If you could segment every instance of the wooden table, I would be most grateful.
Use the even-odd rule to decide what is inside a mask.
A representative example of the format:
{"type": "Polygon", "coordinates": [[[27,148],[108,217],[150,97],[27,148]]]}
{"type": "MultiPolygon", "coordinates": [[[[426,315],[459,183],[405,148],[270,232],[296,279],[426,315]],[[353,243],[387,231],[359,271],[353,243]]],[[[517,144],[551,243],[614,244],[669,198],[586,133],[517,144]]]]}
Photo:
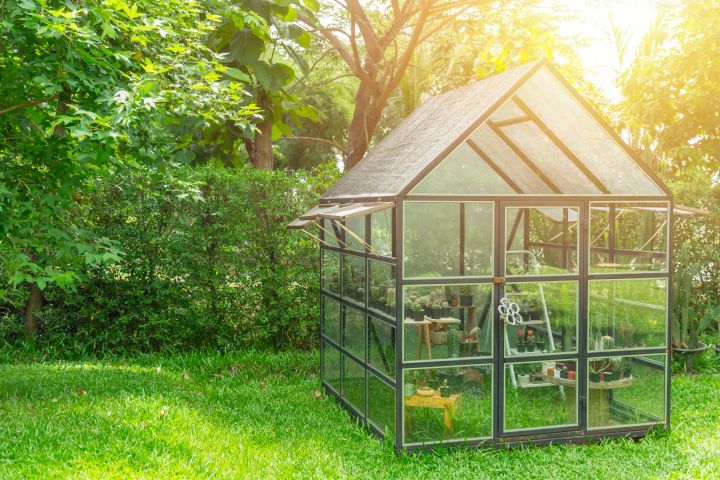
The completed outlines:
{"type": "Polygon", "coordinates": [[[430,342],[430,325],[433,323],[425,317],[425,319],[421,321],[416,321],[412,319],[404,318],[404,325],[417,325],[418,341],[416,359],[421,360],[422,345],[424,341],[426,346],[428,359],[432,360],[432,350],[430,342]]]}
{"type": "MultiPolygon", "coordinates": [[[[608,426],[610,401],[610,393],[612,390],[629,387],[634,384],[634,379],[631,375],[630,377],[608,382],[603,381],[597,382],[592,382],[588,381],[588,418],[591,414],[595,422],[588,422],[590,426],[608,426]]],[[[542,378],[549,383],[567,388],[576,389],[576,380],[572,380],[548,376],[543,373],[542,378]]],[[[577,422],[576,411],[576,402],[565,402],[568,419],[572,423],[577,422]]]]}
{"type": "Polygon", "coordinates": [[[425,408],[442,409],[444,413],[444,417],[443,422],[448,431],[452,433],[454,430],[452,423],[455,413],[460,411],[461,405],[461,394],[456,394],[445,397],[440,396],[439,392],[435,391],[433,396],[421,396],[416,394],[404,398],[405,428],[406,435],[409,434],[409,424],[411,417],[409,414],[408,407],[417,408],[425,408]]]}

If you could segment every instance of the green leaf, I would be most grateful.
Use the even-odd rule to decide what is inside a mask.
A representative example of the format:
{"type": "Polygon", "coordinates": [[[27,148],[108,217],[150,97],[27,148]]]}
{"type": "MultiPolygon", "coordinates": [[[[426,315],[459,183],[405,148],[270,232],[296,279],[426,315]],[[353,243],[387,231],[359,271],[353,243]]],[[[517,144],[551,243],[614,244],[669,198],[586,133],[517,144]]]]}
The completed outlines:
{"type": "Polygon", "coordinates": [[[281,63],[269,64],[265,62],[259,62],[254,66],[253,71],[257,80],[267,92],[275,92],[280,90],[291,82],[295,78],[294,70],[288,65],[281,63]]]}
{"type": "Polygon", "coordinates": [[[250,81],[249,75],[236,68],[229,68],[222,73],[228,76],[239,81],[246,83],[250,81]]]}
{"type": "Polygon", "coordinates": [[[230,61],[237,62],[244,65],[253,65],[257,62],[265,47],[264,41],[256,36],[250,30],[243,30],[234,34],[228,47],[228,55],[224,61],[230,61]]]}
{"type": "Polygon", "coordinates": [[[304,5],[310,10],[314,12],[318,12],[320,8],[320,4],[318,0],[303,0],[304,5]]]}

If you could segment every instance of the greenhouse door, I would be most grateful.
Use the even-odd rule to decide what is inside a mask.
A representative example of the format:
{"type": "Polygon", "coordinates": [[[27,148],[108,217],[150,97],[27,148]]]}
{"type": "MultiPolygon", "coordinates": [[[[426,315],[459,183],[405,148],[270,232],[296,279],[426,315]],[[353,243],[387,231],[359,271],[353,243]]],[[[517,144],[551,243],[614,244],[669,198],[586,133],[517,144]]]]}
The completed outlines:
{"type": "Polygon", "coordinates": [[[586,257],[582,252],[581,205],[570,202],[539,202],[531,203],[501,202],[499,210],[498,228],[499,256],[497,263],[495,314],[499,324],[496,346],[498,371],[496,389],[496,430],[502,437],[576,430],[580,430],[583,416],[581,408],[585,382],[579,351],[581,299],[584,291],[581,280],[581,265],[586,257]]]}

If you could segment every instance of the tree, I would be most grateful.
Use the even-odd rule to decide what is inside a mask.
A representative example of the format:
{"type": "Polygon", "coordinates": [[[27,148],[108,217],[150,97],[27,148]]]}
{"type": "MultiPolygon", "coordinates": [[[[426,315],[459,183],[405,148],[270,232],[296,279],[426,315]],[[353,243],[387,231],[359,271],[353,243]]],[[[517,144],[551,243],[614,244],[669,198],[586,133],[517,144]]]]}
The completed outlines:
{"type": "Polygon", "coordinates": [[[77,2],[54,0],[6,0],[0,4],[0,140],[0,270],[9,286],[27,288],[26,329],[31,336],[37,329],[36,312],[43,304],[43,290],[49,283],[72,290],[80,279],[77,272],[81,264],[97,265],[116,261],[122,253],[110,239],[95,237],[77,211],[95,177],[116,174],[141,163],[153,166],[159,174],[169,174],[174,163],[187,161],[190,138],[185,125],[233,122],[240,129],[254,108],[237,108],[247,96],[241,83],[220,80],[224,68],[204,43],[221,18],[204,12],[195,0],[146,0],[130,3],[120,0],[93,0],[77,2]]]}
{"type": "Polygon", "coordinates": [[[435,74],[455,75],[462,66],[466,69],[451,82],[445,82],[446,88],[500,71],[509,65],[541,55],[550,56],[553,48],[565,49],[552,42],[560,37],[554,27],[549,33],[537,28],[543,24],[537,18],[553,18],[531,9],[540,3],[532,0],[520,1],[405,0],[392,0],[389,4],[372,2],[363,5],[357,0],[346,0],[333,10],[324,12],[321,18],[301,14],[297,17],[309,31],[323,38],[335,51],[358,81],[355,97],[355,108],[348,128],[345,166],[350,168],[363,158],[391,100],[397,106],[398,92],[412,103],[403,106],[405,113],[419,102],[424,88],[431,90],[435,74]],[[458,49],[456,44],[479,41],[481,46],[488,38],[501,48],[480,48],[458,49]],[[434,63],[445,67],[430,74],[412,68],[418,61],[434,63]],[[522,36],[531,41],[527,48],[517,47],[516,41],[522,36]],[[502,28],[519,23],[528,28],[517,30],[502,28]],[[472,54],[469,65],[463,63],[463,54],[472,54]],[[481,61],[481,54],[492,62],[489,66],[481,61]]]}
{"type": "Polygon", "coordinates": [[[696,169],[707,174],[717,173],[720,169],[717,152],[720,147],[720,98],[716,95],[720,85],[720,32],[716,27],[720,19],[720,3],[708,0],[693,0],[672,3],[663,15],[662,36],[653,29],[643,43],[649,44],[652,36],[652,48],[640,53],[624,75],[621,82],[624,97],[623,112],[638,132],[641,128],[645,133],[643,143],[666,162],[670,174],[679,174],[686,169],[696,169]]]}
{"type": "Polygon", "coordinates": [[[272,169],[274,165],[273,142],[283,135],[291,135],[291,127],[286,123],[288,119],[297,124],[302,117],[317,121],[317,113],[286,88],[295,78],[295,69],[306,71],[307,65],[300,50],[309,46],[310,35],[294,23],[299,10],[310,12],[317,6],[313,1],[262,0],[249,2],[229,3],[221,2],[214,10],[224,21],[210,38],[210,45],[214,50],[223,54],[223,62],[228,68],[224,75],[244,82],[252,96],[246,102],[255,104],[259,107],[258,116],[241,130],[229,124],[227,130],[210,132],[214,142],[220,139],[228,148],[222,153],[227,160],[235,157],[236,139],[241,140],[254,167],[261,169],[272,169]]]}

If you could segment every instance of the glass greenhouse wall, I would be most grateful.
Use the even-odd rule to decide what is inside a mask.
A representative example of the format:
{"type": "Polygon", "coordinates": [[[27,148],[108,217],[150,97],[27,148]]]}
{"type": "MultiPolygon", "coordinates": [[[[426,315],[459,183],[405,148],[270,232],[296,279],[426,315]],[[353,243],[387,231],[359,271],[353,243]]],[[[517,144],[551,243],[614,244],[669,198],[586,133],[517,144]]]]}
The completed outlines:
{"type": "MultiPolygon", "coordinates": [[[[582,441],[617,436],[642,436],[652,427],[669,425],[669,330],[672,218],[677,209],[666,186],[635,159],[603,122],[576,96],[547,63],[540,62],[479,82],[502,93],[485,107],[484,113],[473,112],[460,135],[446,139],[445,153],[426,157],[424,165],[413,165],[424,152],[402,142],[404,123],[326,193],[320,206],[295,222],[313,221],[319,227],[321,243],[321,375],[324,388],[380,437],[392,436],[398,449],[432,448],[437,445],[496,445],[582,441]],[[387,163],[376,160],[378,149],[387,163]],[[498,77],[510,83],[501,89],[498,77]]],[[[410,117],[406,122],[420,132],[430,130],[441,114],[428,100],[428,121],[410,117]]],[[[451,119],[462,117],[452,105],[468,96],[467,88],[445,98],[451,119]]]]}

